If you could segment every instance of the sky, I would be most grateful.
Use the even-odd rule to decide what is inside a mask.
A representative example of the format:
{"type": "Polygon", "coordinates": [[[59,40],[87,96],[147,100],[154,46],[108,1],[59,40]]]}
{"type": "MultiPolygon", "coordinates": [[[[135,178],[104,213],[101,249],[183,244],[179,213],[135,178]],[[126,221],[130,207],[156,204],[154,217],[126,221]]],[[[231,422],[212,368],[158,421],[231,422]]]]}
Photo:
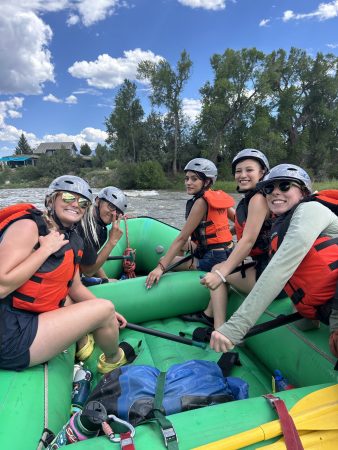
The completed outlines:
{"type": "Polygon", "coordinates": [[[209,59],[216,53],[222,54],[227,48],[239,49],[254,47],[266,53],[282,48],[288,51],[293,47],[304,49],[313,57],[317,52],[338,54],[338,0],[325,2],[313,0],[51,0],[0,0],[0,156],[12,155],[22,132],[34,149],[40,142],[73,141],[78,148],[87,142],[93,150],[98,143],[104,143],[106,136],[105,121],[113,110],[115,97],[125,77],[137,84],[137,94],[146,113],[150,112],[149,84],[136,80],[137,64],[145,59],[157,62],[165,58],[174,69],[182,51],[187,51],[193,63],[191,76],[186,85],[182,96],[184,111],[193,121],[200,109],[200,88],[208,81],[214,81],[209,59]]]}

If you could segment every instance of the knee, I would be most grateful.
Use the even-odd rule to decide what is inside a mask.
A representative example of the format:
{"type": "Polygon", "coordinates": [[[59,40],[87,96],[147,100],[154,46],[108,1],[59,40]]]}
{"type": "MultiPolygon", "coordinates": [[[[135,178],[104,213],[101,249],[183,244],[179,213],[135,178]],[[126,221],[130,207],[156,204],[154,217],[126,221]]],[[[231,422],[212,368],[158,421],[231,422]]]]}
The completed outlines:
{"type": "Polygon", "coordinates": [[[99,298],[95,300],[97,303],[97,307],[99,307],[101,311],[102,317],[108,321],[114,320],[115,316],[115,309],[114,304],[110,301],[106,299],[100,298],[99,298]]]}

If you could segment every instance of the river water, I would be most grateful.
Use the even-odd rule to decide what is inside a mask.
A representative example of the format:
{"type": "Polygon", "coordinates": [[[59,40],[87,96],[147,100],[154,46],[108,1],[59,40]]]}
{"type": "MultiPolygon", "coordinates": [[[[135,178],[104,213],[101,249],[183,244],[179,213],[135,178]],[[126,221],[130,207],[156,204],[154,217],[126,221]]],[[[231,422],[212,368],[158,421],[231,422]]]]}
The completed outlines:
{"type": "MultiPolygon", "coordinates": [[[[185,206],[186,202],[190,197],[185,192],[169,191],[158,191],[154,190],[148,191],[139,191],[133,190],[131,191],[124,191],[128,199],[127,215],[130,217],[143,216],[149,216],[157,219],[181,229],[185,221],[185,206]]],[[[29,188],[25,189],[0,189],[0,208],[19,202],[31,203],[42,210],[44,206],[44,199],[46,192],[46,188],[29,188]]],[[[240,198],[240,194],[231,194],[238,202],[240,198]]],[[[94,189],[94,195],[100,189],[94,189]]]]}

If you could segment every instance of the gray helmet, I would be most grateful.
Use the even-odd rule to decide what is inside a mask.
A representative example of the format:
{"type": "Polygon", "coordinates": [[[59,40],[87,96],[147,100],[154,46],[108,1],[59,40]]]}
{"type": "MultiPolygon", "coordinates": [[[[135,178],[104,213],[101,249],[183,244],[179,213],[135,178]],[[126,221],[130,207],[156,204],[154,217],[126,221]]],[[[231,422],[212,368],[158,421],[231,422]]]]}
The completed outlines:
{"type": "Polygon", "coordinates": [[[184,171],[189,171],[187,170],[203,173],[206,177],[211,179],[213,184],[216,182],[217,176],[217,169],[214,163],[211,161],[207,159],[203,158],[196,158],[188,162],[184,169],[184,171]]]}
{"type": "Polygon", "coordinates": [[[92,191],[89,185],[86,181],[79,177],[71,175],[63,175],[53,180],[48,189],[48,196],[54,192],[61,191],[65,191],[74,193],[78,194],[92,202],[93,197],[92,195],[92,191]]]}
{"type": "Polygon", "coordinates": [[[309,193],[313,192],[312,191],[312,185],[311,180],[308,174],[305,170],[298,166],[293,164],[287,164],[283,163],[285,164],[280,164],[272,168],[270,172],[266,175],[263,181],[257,184],[257,188],[261,188],[267,184],[274,180],[287,180],[298,181],[301,185],[305,186],[309,193]]]}
{"type": "Polygon", "coordinates": [[[236,165],[241,161],[247,159],[253,159],[258,161],[266,171],[267,173],[269,170],[269,163],[267,158],[264,154],[264,153],[259,150],[255,149],[248,148],[240,151],[234,158],[232,162],[232,173],[235,174],[236,165]]]}
{"type": "Polygon", "coordinates": [[[119,189],[115,187],[111,186],[103,188],[99,193],[98,192],[97,198],[105,200],[111,203],[124,214],[127,207],[127,199],[124,193],[119,189]]]}

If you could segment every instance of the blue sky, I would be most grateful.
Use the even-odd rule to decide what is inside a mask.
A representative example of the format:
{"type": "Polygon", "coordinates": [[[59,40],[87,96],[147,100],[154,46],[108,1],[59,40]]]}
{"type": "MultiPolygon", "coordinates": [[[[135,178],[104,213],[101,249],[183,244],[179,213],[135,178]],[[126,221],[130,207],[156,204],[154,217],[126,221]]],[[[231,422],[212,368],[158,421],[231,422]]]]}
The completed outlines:
{"type": "MultiPolygon", "coordinates": [[[[255,47],[267,53],[279,48],[289,49],[293,46],[304,49],[313,56],[318,52],[338,54],[338,0],[327,2],[314,0],[95,0],[0,0],[0,156],[12,154],[23,131],[33,147],[44,141],[74,141],[78,147],[85,142],[95,149],[97,142],[103,143],[106,137],[104,121],[112,111],[114,98],[125,77],[135,82],[137,63],[143,59],[158,61],[163,57],[174,67],[183,49],[187,50],[193,62],[192,73],[183,94],[184,111],[193,120],[199,110],[199,90],[207,80],[213,81],[209,58],[216,53],[222,53],[228,48],[255,47]]],[[[139,96],[146,112],[149,112],[148,85],[137,82],[139,96]]]]}

